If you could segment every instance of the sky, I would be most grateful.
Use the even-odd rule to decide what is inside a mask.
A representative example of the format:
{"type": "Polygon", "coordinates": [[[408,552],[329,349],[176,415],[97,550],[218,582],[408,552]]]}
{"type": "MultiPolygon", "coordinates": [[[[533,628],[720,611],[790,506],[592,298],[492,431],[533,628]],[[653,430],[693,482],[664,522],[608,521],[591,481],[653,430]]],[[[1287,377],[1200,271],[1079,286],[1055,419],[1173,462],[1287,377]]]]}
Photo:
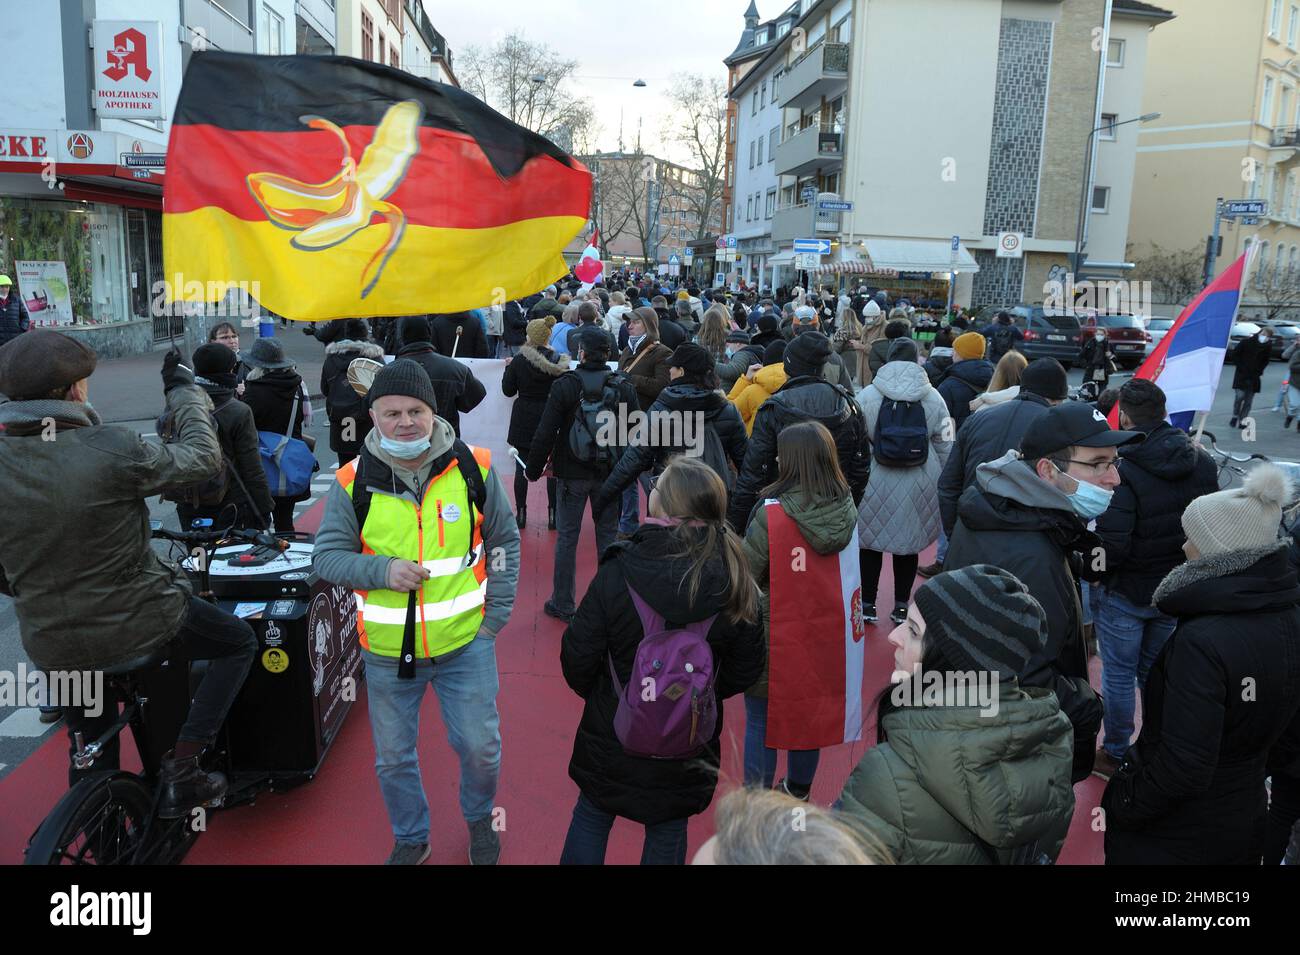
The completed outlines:
{"type": "MultiPolygon", "coordinates": [[[[489,46],[515,30],[558,51],[563,57],[580,61],[573,87],[592,102],[603,128],[597,143],[605,150],[617,149],[621,109],[625,145],[632,149],[641,120],[643,149],[682,163],[688,158],[662,146],[659,136],[669,108],[665,96],[672,75],[679,73],[712,73],[725,83],[726,69],[721,60],[733,51],[744,27],[743,16],[750,0],[654,0],[649,4],[626,0],[425,0],[425,7],[434,28],[444,34],[452,50],[453,67],[462,50],[471,45],[489,46]],[[645,89],[632,86],[638,77],[647,81],[645,89]]],[[[760,14],[773,15],[779,4],[759,2],[760,14]]]]}

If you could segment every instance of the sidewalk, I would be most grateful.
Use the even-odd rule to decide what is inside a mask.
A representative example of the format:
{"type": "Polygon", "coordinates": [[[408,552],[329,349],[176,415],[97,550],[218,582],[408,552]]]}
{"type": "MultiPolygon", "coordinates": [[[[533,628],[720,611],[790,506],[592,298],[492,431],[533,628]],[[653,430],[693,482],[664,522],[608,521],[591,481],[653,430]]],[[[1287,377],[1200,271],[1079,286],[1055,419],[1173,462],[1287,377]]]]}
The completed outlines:
{"type": "MultiPolygon", "coordinates": [[[[160,374],[163,358],[170,345],[165,342],[156,346],[152,353],[128,358],[105,360],[98,364],[90,382],[90,400],[106,423],[138,422],[156,418],[164,408],[160,374]]],[[[325,358],[325,347],[313,337],[301,333],[307,323],[291,322],[286,326],[275,325],[275,336],[281,343],[287,356],[297,362],[297,370],[307,383],[312,399],[319,399],[321,369],[325,358]]],[[[255,339],[252,330],[244,329],[241,333],[241,345],[247,351],[255,339]]]]}

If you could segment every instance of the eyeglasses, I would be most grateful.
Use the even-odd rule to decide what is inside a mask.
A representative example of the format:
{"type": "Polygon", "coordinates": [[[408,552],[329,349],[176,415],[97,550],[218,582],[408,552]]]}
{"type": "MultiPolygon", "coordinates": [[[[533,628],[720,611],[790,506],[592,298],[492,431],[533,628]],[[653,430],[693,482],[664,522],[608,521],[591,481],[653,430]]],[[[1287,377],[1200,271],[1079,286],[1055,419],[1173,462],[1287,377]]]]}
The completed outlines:
{"type": "Polygon", "coordinates": [[[1087,469],[1092,475],[1100,477],[1113,467],[1117,470],[1118,462],[1118,458],[1114,458],[1106,461],[1098,462],[1091,462],[1081,461],[1074,459],[1060,459],[1067,463],[1074,464],[1087,469]]]}

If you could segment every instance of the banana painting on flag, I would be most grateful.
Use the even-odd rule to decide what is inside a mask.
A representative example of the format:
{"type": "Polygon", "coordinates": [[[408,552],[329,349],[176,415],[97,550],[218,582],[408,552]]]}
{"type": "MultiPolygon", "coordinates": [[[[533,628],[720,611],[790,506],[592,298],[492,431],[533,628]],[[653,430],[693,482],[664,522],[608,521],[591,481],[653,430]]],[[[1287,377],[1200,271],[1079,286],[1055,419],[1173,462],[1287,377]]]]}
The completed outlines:
{"type": "Polygon", "coordinates": [[[181,158],[167,178],[163,203],[164,265],[172,299],[215,301],[224,283],[256,285],[259,304],[284,317],[305,321],[463,311],[529,295],[568,272],[561,250],[584,228],[590,212],[592,177],[586,167],[545,138],[506,119],[468,93],[375,63],[337,56],[266,56],[209,51],[195,52],[187,68],[170,133],[169,154],[181,158]]]}

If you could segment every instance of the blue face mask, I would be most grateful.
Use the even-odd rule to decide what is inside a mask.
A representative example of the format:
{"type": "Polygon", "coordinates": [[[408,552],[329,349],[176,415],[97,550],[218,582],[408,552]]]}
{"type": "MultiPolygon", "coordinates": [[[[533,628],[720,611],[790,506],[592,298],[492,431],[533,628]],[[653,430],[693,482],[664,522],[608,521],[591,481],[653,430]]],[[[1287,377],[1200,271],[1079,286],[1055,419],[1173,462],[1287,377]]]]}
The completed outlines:
{"type": "MultiPolygon", "coordinates": [[[[1073,508],[1078,515],[1085,520],[1090,521],[1098,517],[1106,511],[1113,496],[1113,491],[1071,476],[1076,481],[1077,487],[1074,493],[1067,495],[1073,508]]],[[[1059,465],[1056,470],[1060,471],[1059,465]]]]}
{"type": "Polygon", "coordinates": [[[381,436],[380,444],[383,451],[400,460],[407,460],[417,458],[430,449],[431,441],[429,437],[411,441],[403,441],[381,436]]]}

